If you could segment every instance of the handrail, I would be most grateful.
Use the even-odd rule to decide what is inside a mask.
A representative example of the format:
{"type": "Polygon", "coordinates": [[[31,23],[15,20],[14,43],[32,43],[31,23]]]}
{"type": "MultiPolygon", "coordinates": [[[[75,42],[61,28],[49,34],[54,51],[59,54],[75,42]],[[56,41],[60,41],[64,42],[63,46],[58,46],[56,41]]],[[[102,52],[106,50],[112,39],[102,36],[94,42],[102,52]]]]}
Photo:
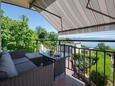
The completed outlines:
{"type": "Polygon", "coordinates": [[[81,48],[76,47],[76,46],[65,44],[64,43],[62,44],[60,43],[59,45],[61,49],[59,49],[59,50],[63,49],[62,50],[70,55],[67,59],[67,63],[66,68],[68,68],[70,70],[74,71],[74,74],[73,74],[75,78],[82,80],[84,82],[89,86],[89,85],[92,86],[98,86],[100,85],[99,80],[100,75],[98,74],[100,73],[98,68],[99,64],[98,61],[100,58],[99,53],[100,55],[99,51],[100,52],[104,55],[100,57],[104,59],[102,61],[103,75],[104,73],[103,77],[100,78],[102,78],[104,83],[103,82],[103,86],[106,86],[106,73],[108,73],[107,71],[108,69],[106,67],[107,63],[106,65],[107,60],[108,62],[107,57],[108,59],[107,55],[110,55],[109,58],[110,56],[112,61],[113,59],[113,63],[112,64],[114,67],[109,66],[114,70],[110,72],[114,73],[112,74],[113,76],[113,80],[114,81],[110,82],[114,84],[111,86],[115,86],[115,51],[106,50],[104,51],[97,49],[81,48]],[[95,71],[96,75],[95,76],[96,78],[94,83],[92,79],[93,78],[89,79],[91,78],[86,77],[85,72],[87,69],[89,73],[88,74],[89,77],[92,76],[89,74],[92,74],[92,70],[91,69],[93,64],[95,64],[95,71]],[[78,50],[77,52],[81,55],[80,57],[75,59],[76,56],[74,56],[76,52],[76,48],[78,50]],[[89,51],[88,56],[87,56],[85,52],[81,52],[82,49],[83,51],[87,50],[89,51]],[[92,53],[93,55],[92,51],[94,51],[95,55],[94,56],[94,60],[92,57],[92,53]],[[77,61],[77,64],[73,62],[73,61],[77,61]],[[82,63],[81,61],[82,58],[82,63]],[[80,66],[81,64],[81,68],[80,66]],[[66,47],[68,48],[65,48],[66,47]],[[80,72],[81,71],[83,72],[80,72]]]}
{"type": "Polygon", "coordinates": [[[94,49],[86,48],[79,48],[75,46],[71,45],[64,44],[60,44],[60,46],[65,46],[63,45],[67,46],[79,49],[83,49],[96,51],[105,52],[115,53],[115,51],[107,50],[103,51],[98,49],[94,49]]]}

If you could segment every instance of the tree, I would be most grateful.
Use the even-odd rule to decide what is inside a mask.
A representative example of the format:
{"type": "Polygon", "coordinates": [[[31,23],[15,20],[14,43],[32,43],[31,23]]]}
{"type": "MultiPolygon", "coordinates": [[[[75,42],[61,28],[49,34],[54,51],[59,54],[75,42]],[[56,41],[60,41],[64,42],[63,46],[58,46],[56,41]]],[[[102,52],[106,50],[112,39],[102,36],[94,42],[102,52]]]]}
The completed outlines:
{"type": "Polygon", "coordinates": [[[20,23],[23,28],[25,27],[25,28],[29,29],[28,24],[29,18],[27,16],[23,15],[22,15],[20,16],[19,17],[20,21],[21,19],[20,23]]]}
{"type": "Polygon", "coordinates": [[[98,43],[97,47],[95,48],[102,50],[103,51],[111,49],[109,48],[111,47],[107,46],[103,43],[98,43]]]}
{"type": "Polygon", "coordinates": [[[23,15],[22,15],[18,18],[23,22],[28,22],[29,20],[29,18],[27,16],[23,15]]]}
{"type": "MultiPolygon", "coordinates": [[[[2,20],[4,12],[1,8],[0,11],[0,43],[1,41],[1,28],[2,20]]],[[[0,44],[0,51],[1,49],[1,42],[0,44]]]]}
{"type": "Polygon", "coordinates": [[[82,48],[90,48],[84,45],[81,45],[82,48]]]}
{"type": "Polygon", "coordinates": [[[22,50],[31,51],[35,51],[38,47],[37,41],[38,39],[37,34],[33,31],[28,28],[28,26],[27,21],[21,21],[13,20],[7,17],[3,17],[2,20],[2,27],[1,25],[2,31],[2,47],[4,51],[4,49],[7,50],[11,51],[18,50],[22,50]]]}
{"type": "Polygon", "coordinates": [[[36,27],[36,31],[39,39],[41,40],[45,40],[47,37],[47,32],[44,28],[40,27],[36,27]]]}
{"type": "Polygon", "coordinates": [[[57,40],[58,38],[57,34],[53,32],[50,32],[48,35],[48,39],[51,40],[57,40]]]}
{"type": "Polygon", "coordinates": [[[40,27],[36,27],[36,32],[38,36],[38,39],[40,39],[40,43],[44,44],[45,47],[55,50],[56,48],[57,41],[56,40],[58,39],[58,35],[56,33],[52,32],[48,32],[44,29],[46,28],[40,27]],[[46,40],[48,41],[45,41],[46,40]]]}
{"type": "Polygon", "coordinates": [[[0,18],[3,17],[4,12],[1,8],[0,11],[0,18]]]}
{"type": "Polygon", "coordinates": [[[96,74],[95,76],[96,72],[96,64],[94,65],[92,65],[91,69],[90,78],[93,82],[94,81],[95,84],[99,84],[96,86],[104,86],[104,81],[104,79],[106,83],[105,84],[107,84],[107,81],[112,81],[113,80],[113,76],[112,65],[111,59],[109,55],[107,53],[105,57],[106,57],[106,62],[104,63],[104,52],[99,52],[98,50],[98,58],[97,62],[98,60],[97,65],[98,63],[97,68],[97,75],[98,73],[97,79],[98,83],[96,83],[96,74]],[[104,65],[105,65],[106,72],[105,70],[104,70],[104,65]],[[105,78],[104,75],[104,71],[105,73],[105,78]]]}

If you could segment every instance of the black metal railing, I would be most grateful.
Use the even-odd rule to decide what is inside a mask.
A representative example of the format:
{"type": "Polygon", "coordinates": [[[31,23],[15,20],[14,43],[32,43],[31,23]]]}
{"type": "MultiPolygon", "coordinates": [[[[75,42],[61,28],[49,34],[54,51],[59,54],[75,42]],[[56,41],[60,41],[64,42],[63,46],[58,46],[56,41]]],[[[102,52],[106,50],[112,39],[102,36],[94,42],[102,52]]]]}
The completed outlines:
{"type": "Polygon", "coordinates": [[[95,49],[83,48],[75,46],[71,43],[64,43],[64,41],[59,41],[58,51],[61,52],[68,53],[68,58],[66,58],[66,68],[67,68],[74,71],[74,72],[73,76],[83,81],[89,86],[94,86],[92,85],[99,86],[107,86],[107,85],[111,86],[115,86],[115,53],[114,51],[104,50],[95,49]],[[74,69],[73,67],[74,65],[74,69]]]}
{"type": "MultiPolygon", "coordinates": [[[[115,43],[115,41],[113,40],[56,40],[57,43],[56,44],[54,50],[57,52],[63,52],[64,56],[68,54],[68,56],[66,58],[66,65],[65,67],[70,70],[74,71],[74,72],[73,76],[77,78],[78,79],[82,80],[84,82],[89,86],[115,86],[115,52],[111,50],[103,50],[91,48],[85,48],[79,47],[75,45],[74,46],[74,42],[110,42],[115,43]]],[[[46,41],[50,41],[52,40],[48,40],[46,41]]]]}

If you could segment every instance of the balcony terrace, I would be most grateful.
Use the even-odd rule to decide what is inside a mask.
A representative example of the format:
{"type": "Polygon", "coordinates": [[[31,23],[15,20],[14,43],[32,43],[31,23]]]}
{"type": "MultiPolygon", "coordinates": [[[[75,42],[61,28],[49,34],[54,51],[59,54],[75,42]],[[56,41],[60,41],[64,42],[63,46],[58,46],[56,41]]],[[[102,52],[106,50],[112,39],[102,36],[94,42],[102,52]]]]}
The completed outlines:
{"type": "MultiPolygon", "coordinates": [[[[64,40],[59,40],[59,42],[57,42],[56,51],[55,49],[56,54],[51,54],[45,51],[46,52],[41,52],[41,51],[33,53],[15,52],[10,52],[10,54],[16,66],[16,68],[19,72],[19,75],[13,78],[11,78],[0,81],[0,86],[8,86],[6,85],[13,86],[37,86],[61,86],[104,86],[114,86],[115,82],[115,68],[111,65],[115,65],[115,52],[113,51],[101,51],[103,50],[85,48],[81,48],[74,46],[72,42],[67,43],[66,44],[64,40]],[[100,69],[100,64],[101,62],[101,67],[102,69],[100,69]],[[88,51],[88,53],[86,52],[84,51],[88,51]],[[102,72],[104,73],[101,74],[101,71],[102,72]],[[100,83],[100,79],[102,80],[100,83]],[[26,55],[26,59],[25,57],[26,55]]],[[[73,40],[69,40],[67,41],[71,41],[73,40]]]]}
{"type": "MultiPolygon", "coordinates": [[[[2,71],[0,71],[0,86],[115,86],[115,51],[103,49],[94,49],[88,48],[78,47],[73,44],[73,42],[111,42],[115,43],[115,40],[56,40],[55,51],[57,54],[49,52],[33,52],[17,51],[4,53],[6,54],[2,56],[6,58],[5,61],[3,58],[3,61],[10,62],[9,64],[4,64],[6,68],[10,66],[12,63],[13,67],[12,67],[16,72],[18,72],[13,75],[11,75],[15,77],[8,76],[8,73],[4,71],[4,66],[2,71]]],[[[58,32],[58,35],[68,35],[81,33],[94,32],[99,32],[104,31],[115,30],[115,0],[0,0],[0,5],[1,7],[1,2],[10,4],[23,7],[24,8],[33,10],[38,12],[42,15],[55,27],[58,32]]],[[[5,40],[10,37],[5,34],[6,38],[5,40]]],[[[35,40],[34,42],[35,44],[39,43],[37,38],[37,43],[35,40]]],[[[0,20],[1,18],[2,14],[0,12],[0,20]]],[[[16,26],[11,26],[10,30],[11,29],[16,26]]],[[[21,30],[23,28],[17,27],[21,30]]],[[[18,25],[23,25],[23,23],[22,23],[18,25]]],[[[9,29],[8,31],[7,29],[8,33],[10,33],[9,29]]],[[[13,70],[11,69],[7,69],[11,71],[13,70]]],[[[42,42],[44,41],[46,40],[42,40],[42,42]]],[[[5,26],[7,25],[2,25],[5,26]]],[[[9,39],[12,40],[14,39],[9,39]]]]}
{"type": "Polygon", "coordinates": [[[63,74],[57,77],[57,78],[54,82],[53,86],[86,86],[85,83],[79,80],[72,76],[73,72],[73,71],[66,69],[66,74],[63,74]]]}

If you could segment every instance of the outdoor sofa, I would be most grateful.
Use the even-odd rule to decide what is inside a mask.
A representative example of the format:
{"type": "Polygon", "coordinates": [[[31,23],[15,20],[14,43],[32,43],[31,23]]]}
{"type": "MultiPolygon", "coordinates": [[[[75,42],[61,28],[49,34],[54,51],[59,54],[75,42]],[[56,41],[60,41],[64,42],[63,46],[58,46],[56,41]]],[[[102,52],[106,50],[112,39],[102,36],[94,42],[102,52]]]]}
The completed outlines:
{"type": "Polygon", "coordinates": [[[44,60],[40,58],[42,58],[41,56],[33,59],[29,59],[26,55],[26,52],[22,51],[16,51],[14,52],[9,52],[15,66],[17,73],[17,75],[13,77],[7,77],[7,75],[4,71],[0,71],[0,86],[51,86],[53,85],[54,77],[54,73],[53,64],[49,63],[51,64],[44,65],[38,64],[34,64],[34,62],[36,63],[37,61],[35,60],[41,60],[37,62],[40,63],[38,62],[42,61],[44,60]]]}

